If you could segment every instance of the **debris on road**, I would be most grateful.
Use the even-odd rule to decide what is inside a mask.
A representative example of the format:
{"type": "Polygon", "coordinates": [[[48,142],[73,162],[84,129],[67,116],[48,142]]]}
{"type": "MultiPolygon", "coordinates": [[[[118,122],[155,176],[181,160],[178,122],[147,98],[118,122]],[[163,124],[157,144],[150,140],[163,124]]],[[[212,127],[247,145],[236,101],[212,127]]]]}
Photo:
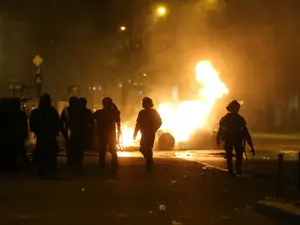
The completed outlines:
{"type": "Polygon", "coordinates": [[[177,182],[178,181],[174,180],[170,182],[173,184],[177,182]]]}
{"type": "Polygon", "coordinates": [[[202,170],[210,170],[211,169],[210,166],[206,166],[202,167],[202,170]]]}
{"type": "Polygon", "coordinates": [[[178,221],[172,221],[172,225],[182,225],[182,223],[178,221]]]}
{"type": "Polygon", "coordinates": [[[166,209],[167,207],[165,205],[161,204],[159,206],[159,210],[163,212],[167,210],[166,209]]]}
{"type": "Polygon", "coordinates": [[[230,220],[230,217],[226,216],[225,216],[220,219],[224,220],[230,220]]]}
{"type": "Polygon", "coordinates": [[[81,191],[84,192],[85,190],[85,188],[81,188],[81,191]]]}

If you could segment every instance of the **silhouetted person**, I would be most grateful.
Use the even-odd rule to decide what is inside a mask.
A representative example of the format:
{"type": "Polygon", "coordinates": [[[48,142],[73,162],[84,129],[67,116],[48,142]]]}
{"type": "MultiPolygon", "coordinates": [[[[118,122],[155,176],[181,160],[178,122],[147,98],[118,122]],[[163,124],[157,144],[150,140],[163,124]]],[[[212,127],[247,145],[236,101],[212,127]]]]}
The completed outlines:
{"type": "Polygon", "coordinates": [[[1,114],[0,116],[1,120],[0,124],[1,128],[1,140],[2,138],[1,157],[2,158],[0,167],[1,166],[7,169],[17,169],[19,166],[21,161],[26,162],[27,157],[25,145],[25,141],[28,136],[28,131],[27,118],[25,113],[21,109],[21,101],[16,98],[7,98],[1,100],[0,107],[1,114]]]}
{"type": "Polygon", "coordinates": [[[141,132],[140,149],[140,151],[143,155],[146,161],[147,169],[151,171],[153,164],[153,147],[155,139],[155,135],[158,130],[162,124],[162,121],[160,116],[158,112],[154,109],[153,110],[154,105],[152,99],[145,97],[142,101],[142,105],[144,109],[139,112],[134,132],[133,139],[135,140],[137,135],[139,131],[141,132]]]}
{"type": "Polygon", "coordinates": [[[30,127],[31,131],[35,133],[36,139],[36,147],[34,155],[38,168],[38,176],[43,179],[47,178],[47,173],[49,172],[53,179],[56,177],[56,168],[57,158],[59,150],[58,144],[56,138],[58,137],[61,127],[59,114],[55,108],[51,106],[51,97],[47,94],[42,94],[39,100],[39,107],[33,110],[30,117],[30,127]]]}
{"type": "Polygon", "coordinates": [[[121,135],[120,116],[120,112],[116,106],[111,98],[105,97],[102,101],[103,108],[98,110],[94,114],[94,118],[96,122],[96,134],[98,138],[99,146],[99,164],[101,168],[105,168],[105,159],[107,149],[111,153],[112,159],[111,164],[116,170],[118,167],[118,159],[116,146],[117,144],[117,136],[121,135]]]}
{"type": "Polygon", "coordinates": [[[240,105],[237,100],[233,100],[226,108],[228,112],[220,121],[219,124],[220,126],[217,135],[217,143],[219,146],[222,140],[225,142],[224,147],[226,154],[227,166],[229,175],[234,175],[233,164],[232,160],[233,154],[233,148],[235,149],[236,163],[236,171],[238,175],[242,175],[242,166],[243,154],[245,150],[245,140],[249,144],[251,148],[254,156],[255,153],[250,134],[247,128],[245,119],[239,113],[240,105]]]}
{"type": "Polygon", "coordinates": [[[87,108],[87,102],[86,98],[79,98],[79,103],[83,110],[85,121],[86,119],[86,125],[84,128],[85,149],[90,149],[92,146],[94,130],[94,121],[93,114],[91,110],[87,108]]]}
{"type": "Polygon", "coordinates": [[[70,165],[72,164],[72,151],[71,147],[70,134],[69,136],[70,130],[71,114],[76,110],[76,106],[78,106],[78,98],[76,97],[70,97],[69,102],[69,106],[63,109],[63,110],[61,114],[61,120],[62,128],[61,132],[63,136],[65,142],[65,146],[67,155],[67,164],[70,165]]]}
{"type": "Polygon", "coordinates": [[[12,112],[15,114],[11,114],[12,118],[12,124],[15,129],[14,130],[14,136],[15,138],[13,140],[16,153],[16,162],[17,166],[20,162],[24,165],[27,165],[28,161],[27,154],[27,150],[25,146],[25,141],[27,140],[28,136],[28,126],[27,117],[25,112],[21,110],[21,101],[18,99],[13,99],[12,104],[12,112]]]}

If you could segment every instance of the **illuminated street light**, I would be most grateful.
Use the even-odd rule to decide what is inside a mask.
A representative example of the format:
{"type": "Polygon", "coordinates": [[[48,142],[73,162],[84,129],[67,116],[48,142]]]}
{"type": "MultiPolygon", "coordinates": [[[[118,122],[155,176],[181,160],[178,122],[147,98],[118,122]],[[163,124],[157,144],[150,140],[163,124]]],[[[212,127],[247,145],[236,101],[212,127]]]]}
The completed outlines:
{"type": "Polygon", "coordinates": [[[127,28],[125,26],[121,26],[120,29],[120,31],[126,31],[127,28]]]}
{"type": "Polygon", "coordinates": [[[165,6],[158,6],[156,10],[156,12],[157,16],[162,17],[166,16],[167,12],[167,10],[165,6]]]}

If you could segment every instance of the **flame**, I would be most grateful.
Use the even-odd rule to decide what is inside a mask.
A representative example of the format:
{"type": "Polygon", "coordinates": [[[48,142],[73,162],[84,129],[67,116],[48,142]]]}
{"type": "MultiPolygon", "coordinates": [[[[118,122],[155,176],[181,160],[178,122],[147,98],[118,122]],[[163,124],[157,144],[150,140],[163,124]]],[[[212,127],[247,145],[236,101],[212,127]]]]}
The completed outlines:
{"type": "MultiPolygon", "coordinates": [[[[219,76],[219,72],[215,69],[210,61],[199,61],[195,67],[196,79],[200,86],[198,96],[196,96],[196,100],[192,100],[177,102],[171,102],[160,104],[157,109],[163,121],[162,131],[171,133],[175,138],[176,142],[188,141],[193,131],[197,129],[205,128],[207,121],[207,119],[216,101],[221,98],[229,92],[225,84],[221,80],[219,76]]],[[[123,128],[123,145],[128,146],[138,144],[132,140],[133,130],[134,128],[126,125],[123,128]]]]}
{"type": "Polygon", "coordinates": [[[134,126],[131,126],[127,124],[122,124],[122,129],[121,144],[123,147],[130,146],[138,146],[138,141],[140,138],[140,133],[138,133],[136,140],[133,140],[134,126]]]}
{"type": "Polygon", "coordinates": [[[201,86],[198,93],[197,100],[184,101],[177,103],[167,103],[159,105],[158,110],[162,118],[163,122],[162,129],[167,132],[170,132],[175,138],[177,142],[188,141],[191,134],[197,129],[205,127],[208,117],[216,101],[221,98],[229,92],[225,84],[220,80],[218,71],[213,67],[210,61],[202,61],[197,64],[195,69],[196,75],[196,80],[201,86]]]}

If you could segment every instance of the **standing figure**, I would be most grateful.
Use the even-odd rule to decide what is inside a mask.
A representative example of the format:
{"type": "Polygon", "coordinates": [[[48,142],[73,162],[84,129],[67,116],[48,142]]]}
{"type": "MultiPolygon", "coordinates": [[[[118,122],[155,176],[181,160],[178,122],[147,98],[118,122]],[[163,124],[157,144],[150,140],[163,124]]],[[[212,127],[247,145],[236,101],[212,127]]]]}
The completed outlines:
{"type": "Polygon", "coordinates": [[[61,128],[59,115],[56,109],[51,106],[51,99],[50,95],[46,94],[42,94],[39,100],[39,107],[33,110],[30,117],[30,127],[31,131],[35,134],[36,138],[36,147],[34,155],[38,168],[38,176],[43,179],[47,179],[48,171],[52,178],[56,178],[56,166],[59,149],[57,141],[58,136],[61,128]]]}
{"type": "Polygon", "coordinates": [[[246,121],[243,116],[239,115],[240,105],[238,101],[234,100],[229,104],[226,108],[228,112],[224,117],[222,117],[219,123],[219,129],[217,135],[217,143],[219,146],[222,140],[225,142],[224,147],[226,154],[227,166],[229,175],[234,175],[233,164],[232,160],[233,154],[233,148],[235,149],[236,163],[236,171],[238,175],[242,175],[242,166],[243,154],[245,150],[245,140],[251,148],[253,155],[255,154],[254,148],[250,134],[246,125],[246,121]]]}
{"type": "Polygon", "coordinates": [[[101,168],[105,168],[105,159],[107,149],[111,153],[112,159],[111,164],[116,170],[118,167],[117,144],[118,138],[121,133],[120,118],[120,112],[116,106],[111,98],[105,97],[102,101],[103,108],[98,110],[94,114],[94,118],[96,122],[96,134],[98,139],[99,145],[99,164],[101,168]]]}
{"type": "Polygon", "coordinates": [[[85,98],[79,98],[76,105],[70,114],[70,144],[72,151],[71,156],[72,160],[72,164],[78,169],[80,169],[81,168],[83,164],[84,152],[87,146],[87,138],[89,131],[90,123],[94,121],[93,120],[89,114],[89,110],[85,107],[87,103],[85,98]]]}
{"type": "Polygon", "coordinates": [[[85,150],[89,149],[89,151],[92,147],[94,130],[94,121],[93,114],[91,110],[87,108],[87,102],[86,98],[82,98],[79,98],[79,104],[83,111],[83,117],[85,121],[85,125],[83,129],[84,136],[83,136],[85,144],[84,145],[85,150]]]}
{"type": "Polygon", "coordinates": [[[155,139],[155,135],[158,130],[162,124],[162,121],[160,116],[158,112],[154,109],[153,110],[154,105],[152,99],[145,97],[142,101],[142,105],[144,109],[139,112],[134,132],[133,139],[135,140],[137,135],[139,131],[141,132],[140,149],[140,151],[143,155],[146,161],[146,166],[147,170],[151,170],[153,166],[153,147],[155,139]]]}
{"type": "Polygon", "coordinates": [[[70,97],[69,102],[69,106],[65,108],[64,108],[61,114],[61,126],[62,124],[61,132],[63,136],[65,142],[65,146],[67,155],[67,163],[68,165],[72,165],[72,151],[70,137],[70,127],[71,117],[70,115],[76,110],[76,106],[78,102],[78,98],[76,97],[70,97]]]}

